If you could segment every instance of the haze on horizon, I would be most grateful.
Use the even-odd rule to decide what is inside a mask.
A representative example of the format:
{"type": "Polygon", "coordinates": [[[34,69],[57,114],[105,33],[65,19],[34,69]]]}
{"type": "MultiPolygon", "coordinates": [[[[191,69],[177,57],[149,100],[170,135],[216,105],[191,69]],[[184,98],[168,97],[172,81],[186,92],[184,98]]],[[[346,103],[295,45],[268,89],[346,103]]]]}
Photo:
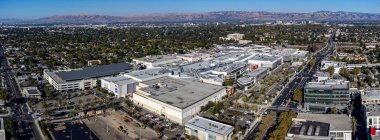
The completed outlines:
{"type": "Polygon", "coordinates": [[[34,1],[36,0],[0,0],[0,19],[8,18],[23,19],[33,19],[57,15],[80,14],[93,14],[117,16],[124,16],[141,15],[155,13],[194,13],[218,11],[257,11],[280,12],[312,12],[324,10],[329,11],[344,11],[351,12],[374,13],[380,13],[380,0],[351,1],[343,0],[336,0],[332,1],[328,0],[320,0],[316,1],[304,0],[242,0],[237,0],[233,1],[229,0],[193,0],[189,1],[167,0],[144,0],[138,1],[128,0],[124,1],[112,0],[43,0],[34,1]]]}

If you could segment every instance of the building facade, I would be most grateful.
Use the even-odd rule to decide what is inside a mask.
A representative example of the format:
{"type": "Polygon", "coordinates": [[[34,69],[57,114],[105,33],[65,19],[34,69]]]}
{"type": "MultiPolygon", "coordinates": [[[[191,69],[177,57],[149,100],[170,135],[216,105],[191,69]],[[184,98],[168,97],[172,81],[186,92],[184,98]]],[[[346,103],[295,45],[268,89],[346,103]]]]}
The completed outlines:
{"type": "Polygon", "coordinates": [[[282,64],[283,63],[283,59],[282,56],[277,56],[261,55],[256,55],[256,56],[249,60],[248,59],[248,63],[254,65],[258,65],[260,67],[264,67],[268,68],[272,70],[276,68],[282,64]]]}
{"type": "Polygon", "coordinates": [[[100,79],[102,78],[120,74],[121,73],[126,72],[132,69],[134,67],[128,63],[115,63],[113,64],[103,65],[91,67],[86,67],[79,69],[68,70],[62,71],[54,71],[44,70],[44,79],[48,81],[56,90],[61,91],[80,90],[89,89],[94,87],[100,84],[100,79]]]}
{"type": "Polygon", "coordinates": [[[120,76],[114,77],[110,77],[102,78],[101,81],[101,87],[112,93],[117,97],[125,97],[129,94],[131,94],[136,91],[136,85],[138,81],[135,80],[122,75],[120,76]]]}
{"type": "Polygon", "coordinates": [[[328,80],[330,81],[320,82],[308,82],[304,88],[304,109],[305,111],[316,112],[324,112],[329,108],[346,109],[350,101],[349,81],[335,80],[328,80]]]}
{"type": "Polygon", "coordinates": [[[210,101],[214,102],[219,101],[222,97],[226,95],[225,87],[209,84],[202,83],[198,82],[198,79],[192,80],[186,80],[167,76],[139,83],[137,89],[135,93],[133,93],[132,99],[135,104],[144,108],[154,113],[162,116],[168,119],[181,125],[192,118],[201,110],[201,106],[205,105],[210,101]]]}

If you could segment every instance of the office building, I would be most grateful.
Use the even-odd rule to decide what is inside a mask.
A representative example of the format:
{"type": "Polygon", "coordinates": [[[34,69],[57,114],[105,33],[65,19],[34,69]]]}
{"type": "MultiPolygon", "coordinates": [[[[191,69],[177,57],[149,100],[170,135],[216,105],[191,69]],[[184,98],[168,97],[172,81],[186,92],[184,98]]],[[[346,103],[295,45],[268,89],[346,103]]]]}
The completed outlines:
{"type": "Polygon", "coordinates": [[[292,118],[293,122],[286,136],[285,140],[352,140],[352,125],[351,118],[344,114],[317,114],[299,113],[296,118],[292,118]]]}
{"type": "Polygon", "coordinates": [[[219,101],[222,97],[226,95],[225,87],[209,84],[202,83],[197,80],[199,79],[187,79],[175,78],[167,76],[158,78],[139,83],[137,87],[137,91],[133,94],[132,99],[134,103],[152,112],[165,117],[166,118],[181,125],[195,116],[200,110],[201,106],[205,105],[210,101],[214,102],[219,101]]]}
{"type": "Polygon", "coordinates": [[[132,69],[134,67],[128,63],[117,63],[113,64],[103,65],[91,67],[86,67],[79,69],[61,71],[57,71],[51,72],[53,71],[44,70],[44,79],[46,79],[56,90],[61,91],[78,90],[89,89],[94,87],[100,84],[101,83],[97,81],[101,79],[101,78],[120,74],[121,73],[126,72],[132,69]]]}
{"type": "Polygon", "coordinates": [[[199,139],[200,140],[229,140],[233,139],[231,137],[233,133],[234,127],[233,127],[229,125],[198,116],[197,116],[186,122],[185,127],[185,133],[186,135],[195,137],[199,139]]]}
{"type": "Polygon", "coordinates": [[[347,108],[348,105],[350,100],[349,81],[335,80],[328,80],[324,82],[309,82],[305,85],[304,90],[304,107],[305,111],[315,112],[319,112],[321,113],[325,112],[328,108],[332,108],[334,107],[338,109],[343,109],[347,108]]]}

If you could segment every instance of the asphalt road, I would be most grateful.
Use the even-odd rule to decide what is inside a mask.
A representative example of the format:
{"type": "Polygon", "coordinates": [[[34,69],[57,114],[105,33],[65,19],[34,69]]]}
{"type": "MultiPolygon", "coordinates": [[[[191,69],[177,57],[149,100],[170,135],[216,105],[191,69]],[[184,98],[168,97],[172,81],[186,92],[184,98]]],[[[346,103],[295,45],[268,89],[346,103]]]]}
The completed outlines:
{"type": "Polygon", "coordinates": [[[14,74],[12,71],[10,66],[4,56],[4,51],[2,47],[0,47],[0,60],[2,71],[4,74],[4,79],[8,87],[8,91],[10,96],[9,100],[11,108],[13,112],[12,116],[12,120],[17,123],[20,127],[17,127],[18,133],[16,133],[20,139],[26,138],[28,139],[43,140],[42,136],[39,132],[37,126],[39,124],[36,124],[33,118],[29,112],[28,113],[27,103],[25,99],[22,95],[20,90],[17,85],[14,74]]]}

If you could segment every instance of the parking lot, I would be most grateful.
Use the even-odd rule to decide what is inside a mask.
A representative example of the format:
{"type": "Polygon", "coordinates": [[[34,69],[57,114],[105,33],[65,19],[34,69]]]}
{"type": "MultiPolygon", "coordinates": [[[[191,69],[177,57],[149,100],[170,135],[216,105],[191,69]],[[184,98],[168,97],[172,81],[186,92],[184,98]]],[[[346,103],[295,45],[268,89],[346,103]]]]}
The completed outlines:
{"type": "Polygon", "coordinates": [[[50,126],[50,130],[55,139],[56,140],[83,140],[87,139],[94,140],[99,140],[99,139],[83,122],[79,121],[72,121],[70,122],[58,123],[50,126]]]}
{"type": "Polygon", "coordinates": [[[128,139],[134,139],[140,137],[143,139],[149,140],[154,139],[158,139],[158,137],[157,133],[153,130],[147,127],[143,128],[138,124],[130,118],[126,118],[126,114],[119,111],[114,111],[116,112],[110,112],[106,114],[108,115],[103,116],[99,116],[83,120],[86,125],[101,139],[113,140],[128,139]]]}

